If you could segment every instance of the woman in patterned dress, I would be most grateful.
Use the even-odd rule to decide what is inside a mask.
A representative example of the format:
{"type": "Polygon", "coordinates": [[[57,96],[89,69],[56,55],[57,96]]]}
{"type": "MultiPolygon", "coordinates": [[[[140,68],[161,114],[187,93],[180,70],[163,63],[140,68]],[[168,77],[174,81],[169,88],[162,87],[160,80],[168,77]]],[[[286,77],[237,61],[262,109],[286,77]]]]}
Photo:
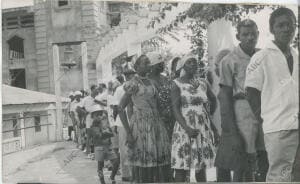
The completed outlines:
{"type": "Polygon", "coordinates": [[[173,131],[174,123],[175,125],[175,120],[174,116],[172,112],[171,93],[172,81],[168,78],[164,76],[161,74],[164,70],[165,64],[163,59],[161,55],[157,52],[149,52],[151,53],[147,53],[147,56],[150,60],[151,72],[149,73],[149,77],[155,86],[157,90],[158,106],[158,110],[165,125],[170,139],[171,141],[173,131]]]}
{"type": "MultiPolygon", "coordinates": [[[[199,79],[195,79],[195,75],[197,72],[197,61],[195,57],[190,56],[186,56],[179,61],[177,68],[181,68],[181,74],[179,78],[175,79],[172,88],[171,94],[173,110],[176,120],[173,133],[172,140],[171,166],[175,171],[175,182],[185,182],[189,175],[189,171],[193,169],[197,170],[195,176],[197,181],[206,181],[206,174],[205,169],[208,168],[213,167],[213,163],[215,156],[215,138],[218,132],[210,120],[208,112],[208,106],[209,98],[211,102],[216,103],[216,98],[208,87],[208,84],[203,80],[199,79]]],[[[213,112],[214,108],[210,111],[213,112]]]]}
{"type": "Polygon", "coordinates": [[[134,77],[129,81],[124,84],[125,95],[123,97],[120,104],[120,111],[119,115],[127,134],[127,139],[129,150],[128,156],[129,164],[133,169],[133,182],[143,183],[160,182],[165,182],[169,179],[167,173],[170,163],[170,141],[166,130],[157,110],[157,92],[153,83],[148,79],[146,74],[149,72],[149,66],[150,62],[147,56],[143,55],[137,59],[134,67],[138,75],[134,77]],[[129,122],[129,124],[124,112],[124,110],[131,100],[133,107],[133,112],[129,122]]]}

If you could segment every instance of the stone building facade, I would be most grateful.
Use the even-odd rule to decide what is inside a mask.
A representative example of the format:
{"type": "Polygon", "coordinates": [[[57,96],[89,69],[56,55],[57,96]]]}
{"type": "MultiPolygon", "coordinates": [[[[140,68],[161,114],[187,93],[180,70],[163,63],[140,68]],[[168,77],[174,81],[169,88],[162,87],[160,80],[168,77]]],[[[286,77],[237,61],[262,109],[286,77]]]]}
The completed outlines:
{"type": "Polygon", "coordinates": [[[135,4],[122,2],[88,1],[54,0],[35,0],[33,6],[5,9],[2,12],[2,41],[3,63],[2,67],[3,79],[3,83],[14,86],[48,93],[55,93],[54,86],[58,79],[61,83],[61,94],[65,95],[71,90],[83,89],[80,43],[86,41],[87,57],[87,63],[86,67],[89,85],[97,82],[96,75],[96,58],[101,48],[106,41],[105,37],[113,27],[119,25],[121,18],[124,18],[128,13],[135,10],[135,4]],[[53,44],[59,43],[59,50],[60,76],[54,76],[53,57],[53,44]],[[61,65],[67,63],[73,61],[77,65],[69,69],[61,65]],[[129,11],[123,11],[124,9],[129,11]]]}
{"type": "Polygon", "coordinates": [[[136,54],[140,54],[144,43],[156,36],[156,32],[159,28],[168,24],[181,12],[187,9],[190,5],[190,3],[181,4],[166,13],[165,19],[156,24],[155,28],[151,28],[147,27],[150,21],[159,15],[163,3],[132,3],[117,1],[112,1],[84,0],[80,1],[66,0],[34,0],[33,6],[5,9],[2,12],[2,28],[3,32],[2,37],[3,65],[2,69],[3,75],[3,83],[14,86],[58,95],[65,96],[71,91],[83,89],[87,89],[91,84],[95,84],[104,78],[108,78],[115,74],[114,68],[116,63],[130,55],[136,54]],[[61,83],[58,87],[57,82],[61,83]],[[58,60],[58,64],[54,61],[58,60]]]}

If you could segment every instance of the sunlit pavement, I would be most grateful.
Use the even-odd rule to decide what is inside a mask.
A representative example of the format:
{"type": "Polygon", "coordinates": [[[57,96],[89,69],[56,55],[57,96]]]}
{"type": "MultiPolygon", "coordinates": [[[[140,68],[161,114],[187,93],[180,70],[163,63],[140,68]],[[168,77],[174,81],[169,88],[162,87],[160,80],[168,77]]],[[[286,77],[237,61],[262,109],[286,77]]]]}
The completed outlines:
{"type": "MultiPolygon", "coordinates": [[[[73,142],[61,142],[56,144],[53,150],[53,144],[48,146],[52,146],[52,150],[49,148],[48,152],[46,152],[28,161],[16,169],[14,170],[10,169],[10,172],[6,172],[8,169],[8,164],[3,166],[3,183],[34,183],[38,182],[45,183],[74,183],[89,184],[100,183],[98,179],[97,172],[97,164],[95,160],[88,159],[85,153],[78,149],[73,142]]],[[[8,161],[12,166],[13,162],[17,162],[20,157],[26,158],[26,154],[31,154],[37,151],[33,149],[41,149],[39,148],[35,148],[21,153],[25,156],[20,156],[20,153],[14,153],[8,156],[4,157],[4,159],[9,158],[10,160],[6,160],[6,164],[8,161]],[[14,155],[16,155],[17,159],[14,159],[14,155]]],[[[215,181],[215,172],[214,168],[207,171],[207,177],[208,181],[215,181]]],[[[104,171],[105,175],[105,180],[107,184],[112,183],[109,179],[110,173],[106,168],[104,171]]],[[[117,183],[125,183],[121,181],[121,176],[117,174],[116,179],[117,183]]],[[[44,145],[43,149],[47,149],[47,145],[44,145]]]]}

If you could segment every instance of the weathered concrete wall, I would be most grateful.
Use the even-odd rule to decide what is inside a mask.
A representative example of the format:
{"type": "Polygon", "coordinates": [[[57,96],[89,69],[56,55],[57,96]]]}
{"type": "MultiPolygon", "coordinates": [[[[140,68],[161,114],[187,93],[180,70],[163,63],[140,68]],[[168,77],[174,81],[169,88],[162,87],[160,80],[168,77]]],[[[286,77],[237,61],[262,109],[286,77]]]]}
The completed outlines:
{"type": "MultiPolygon", "coordinates": [[[[76,66],[75,66],[70,69],[69,69],[65,67],[60,67],[60,71],[61,77],[59,79],[61,83],[61,96],[68,96],[69,92],[83,89],[83,78],[82,72],[81,49],[80,45],[75,45],[77,46],[72,46],[73,51],[71,58],[76,62],[76,66]]],[[[66,58],[64,56],[65,46],[59,46],[59,50],[60,62],[65,62],[66,58]]]]}
{"type": "Polygon", "coordinates": [[[34,8],[35,12],[35,24],[34,22],[35,27],[35,31],[36,53],[37,62],[38,84],[38,91],[49,93],[53,93],[53,91],[51,85],[51,78],[50,73],[51,75],[51,70],[49,56],[49,47],[47,33],[49,29],[47,22],[47,17],[49,17],[46,10],[45,4],[46,3],[41,0],[36,0],[34,8]]]}
{"type": "Polygon", "coordinates": [[[11,29],[3,30],[2,35],[2,54],[3,52],[2,61],[2,83],[10,85],[10,82],[9,69],[14,69],[23,68],[25,69],[26,79],[26,88],[30,90],[36,90],[38,89],[37,84],[37,70],[36,55],[35,36],[34,29],[32,26],[31,28],[27,28],[11,29]],[[14,36],[17,36],[23,39],[24,39],[24,59],[16,60],[9,60],[9,44],[6,42],[14,36]]]}
{"type": "MultiPolygon", "coordinates": [[[[43,65],[41,67],[39,75],[44,77],[44,81],[40,82],[47,82],[48,90],[46,91],[45,84],[41,83],[40,91],[44,91],[50,93],[54,93],[54,84],[59,80],[62,84],[62,95],[67,94],[72,88],[81,89],[83,84],[77,81],[82,76],[80,71],[75,69],[74,71],[65,73],[61,67],[61,76],[54,76],[53,67],[53,51],[52,49],[53,43],[57,43],[78,41],[82,41],[81,34],[81,9],[79,1],[70,1],[70,5],[62,7],[58,7],[57,1],[48,0],[44,2],[36,2],[35,6],[36,8],[36,26],[39,26],[39,28],[36,32],[37,37],[40,35],[44,35],[44,37],[39,39],[40,45],[39,43],[38,49],[43,49],[43,53],[38,55],[46,66],[47,63],[47,71],[43,70],[46,69],[43,65]],[[72,83],[66,80],[76,80],[72,83]]],[[[63,56],[63,52],[59,53],[63,56]]],[[[73,52],[76,53],[81,53],[79,52],[73,52]]]]}
{"type": "MultiPolygon", "coordinates": [[[[8,120],[10,121],[3,121],[2,124],[2,131],[6,131],[15,129],[13,127],[13,120],[8,120]]],[[[11,139],[9,138],[14,138],[14,135],[12,131],[10,132],[6,132],[2,134],[2,140],[11,139]]],[[[14,114],[3,114],[3,119],[12,119],[12,117],[16,117],[19,115],[16,113],[14,114]]],[[[18,125],[17,128],[20,128],[20,125],[18,125]]],[[[19,134],[21,134],[20,132],[19,130],[19,134]]]]}
{"type": "Polygon", "coordinates": [[[59,42],[80,41],[81,39],[80,28],[81,30],[81,11],[80,2],[78,1],[69,1],[71,5],[60,7],[58,7],[57,2],[58,1],[49,1],[48,5],[47,6],[51,11],[49,16],[51,17],[51,22],[48,22],[51,27],[50,32],[51,30],[51,34],[48,36],[51,36],[54,43],[59,42]]]}
{"type": "MultiPolygon", "coordinates": [[[[64,68],[59,68],[62,75],[55,78],[53,75],[52,48],[52,43],[70,42],[77,41],[87,41],[88,65],[88,76],[90,84],[94,84],[96,80],[96,73],[95,60],[96,56],[99,51],[98,41],[99,37],[99,31],[105,22],[100,22],[105,19],[102,9],[105,4],[99,2],[89,1],[70,1],[70,5],[59,8],[56,1],[47,0],[44,4],[45,13],[48,15],[47,19],[44,19],[46,25],[47,35],[46,41],[48,44],[48,64],[50,69],[48,75],[50,78],[50,92],[54,94],[54,85],[55,81],[60,80],[62,88],[62,95],[66,95],[71,90],[83,89],[82,78],[82,71],[80,64],[70,70],[66,70],[64,74],[62,74],[64,68]]],[[[75,53],[76,62],[80,61],[77,54],[81,54],[81,50],[75,49],[74,55],[75,53]]],[[[60,51],[60,55],[64,54],[60,51]]]]}
{"type": "MultiPolygon", "coordinates": [[[[25,129],[25,139],[26,147],[44,143],[48,142],[49,134],[49,127],[45,126],[41,126],[41,130],[42,131],[36,132],[34,127],[25,129]]],[[[35,126],[34,119],[35,118],[26,118],[25,121],[25,128],[28,127],[35,126]]],[[[46,115],[47,113],[47,111],[43,111],[39,112],[35,112],[27,113],[24,115],[27,116],[31,117],[35,115],[46,115]]],[[[48,124],[48,117],[46,116],[40,116],[40,123],[41,125],[45,124],[48,124]]]]}
{"type": "MultiPolygon", "coordinates": [[[[80,1],[69,1],[69,6],[58,7],[58,2],[55,0],[34,0],[34,6],[31,8],[34,13],[34,27],[29,29],[28,34],[30,34],[30,39],[25,39],[26,44],[31,41],[29,45],[26,45],[26,49],[29,48],[30,50],[26,50],[27,54],[30,54],[29,59],[35,60],[34,62],[30,61],[26,67],[26,74],[28,79],[27,86],[28,89],[54,94],[54,85],[59,77],[54,78],[53,63],[53,51],[52,49],[53,43],[60,42],[81,41],[85,41],[87,45],[87,53],[88,57],[87,66],[89,85],[97,83],[96,68],[96,59],[100,50],[109,39],[105,37],[114,37],[120,30],[113,32],[113,34],[107,35],[111,29],[107,22],[108,2],[93,0],[88,1],[84,0],[80,1]]],[[[64,94],[71,89],[82,89],[82,83],[68,83],[66,79],[70,78],[79,81],[80,76],[82,76],[81,70],[76,69],[69,71],[62,78],[62,84],[66,84],[61,93],[64,94]]],[[[5,83],[8,79],[9,75],[7,63],[3,63],[3,82],[5,83]]],[[[7,48],[3,47],[3,55],[8,56],[5,52],[7,48]]],[[[7,38],[6,32],[4,33],[2,38],[7,38]]],[[[17,32],[22,32],[22,30],[18,28],[17,32]]],[[[22,36],[24,33],[20,33],[22,36]]]]}

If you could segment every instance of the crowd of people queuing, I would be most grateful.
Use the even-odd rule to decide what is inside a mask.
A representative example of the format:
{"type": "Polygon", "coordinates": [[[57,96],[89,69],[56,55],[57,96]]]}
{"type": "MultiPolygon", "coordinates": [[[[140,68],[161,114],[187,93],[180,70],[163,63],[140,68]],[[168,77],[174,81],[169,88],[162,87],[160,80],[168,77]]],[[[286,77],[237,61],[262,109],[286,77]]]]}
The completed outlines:
{"type": "Polygon", "coordinates": [[[211,89],[213,81],[209,77],[203,78],[199,77],[197,56],[190,54],[174,58],[171,63],[171,75],[163,75],[165,63],[160,53],[156,52],[151,52],[141,55],[134,61],[133,68],[124,68],[122,75],[103,83],[91,86],[89,95],[84,91],[77,91],[71,94],[70,113],[75,133],[75,139],[79,148],[86,152],[89,158],[98,161],[98,174],[101,184],[105,183],[103,173],[104,161],[111,161],[111,181],[115,183],[115,176],[120,168],[123,181],[143,183],[160,182],[189,182],[193,178],[199,182],[206,182],[206,170],[212,167],[216,167],[217,182],[240,181],[278,182],[291,181],[299,181],[299,124],[298,55],[290,45],[295,33],[296,25],[296,18],[293,12],[287,8],[278,8],[272,12],[269,22],[270,26],[270,31],[274,36],[274,40],[269,43],[266,48],[257,50],[256,46],[259,35],[259,29],[253,20],[247,19],[240,22],[237,26],[236,38],[240,42],[233,50],[221,50],[215,60],[216,67],[215,72],[219,79],[219,94],[214,94],[211,89]],[[221,129],[220,135],[212,119],[218,104],[220,105],[221,129]]]}

